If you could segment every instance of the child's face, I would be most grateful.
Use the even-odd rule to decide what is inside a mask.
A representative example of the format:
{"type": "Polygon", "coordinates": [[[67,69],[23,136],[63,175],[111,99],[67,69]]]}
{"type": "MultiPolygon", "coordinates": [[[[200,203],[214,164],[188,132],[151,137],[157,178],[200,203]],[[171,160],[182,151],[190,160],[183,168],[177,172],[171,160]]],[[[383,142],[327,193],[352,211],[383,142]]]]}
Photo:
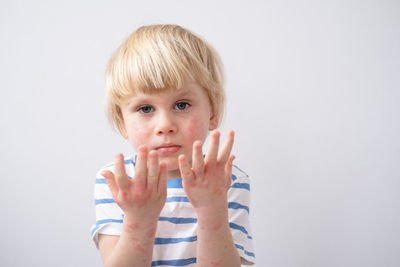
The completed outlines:
{"type": "Polygon", "coordinates": [[[190,161],[192,157],[192,148],[194,141],[198,140],[205,141],[209,131],[215,129],[217,125],[215,116],[213,114],[207,94],[197,83],[191,82],[186,82],[182,88],[178,90],[166,90],[160,93],[150,94],[146,94],[140,93],[133,97],[128,105],[122,108],[122,112],[124,120],[124,126],[127,138],[130,144],[136,149],[141,145],[147,145],[148,151],[157,150],[160,161],[167,164],[169,178],[175,178],[180,177],[180,173],[178,163],[178,156],[184,153],[190,161]]]}

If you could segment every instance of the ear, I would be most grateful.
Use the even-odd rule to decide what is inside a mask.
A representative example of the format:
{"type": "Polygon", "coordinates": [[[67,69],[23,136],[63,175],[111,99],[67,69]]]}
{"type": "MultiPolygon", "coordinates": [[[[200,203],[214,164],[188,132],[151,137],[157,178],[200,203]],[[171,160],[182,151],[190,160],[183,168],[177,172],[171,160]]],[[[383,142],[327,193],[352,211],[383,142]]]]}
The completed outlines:
{"type": "Polygon", "coordinates": [[[215,130],[218,126],[218,116],[214,115],[214,113],[212,113],[210,117],[209,130],[210,131],[215,130]]]}
{"type": "Polygon", "coordinates": [[[128,138],[127,133],[124,122],[122,121],[119,126],[120,126],[120,132],[124,139],[127,139],[128,138]]]}

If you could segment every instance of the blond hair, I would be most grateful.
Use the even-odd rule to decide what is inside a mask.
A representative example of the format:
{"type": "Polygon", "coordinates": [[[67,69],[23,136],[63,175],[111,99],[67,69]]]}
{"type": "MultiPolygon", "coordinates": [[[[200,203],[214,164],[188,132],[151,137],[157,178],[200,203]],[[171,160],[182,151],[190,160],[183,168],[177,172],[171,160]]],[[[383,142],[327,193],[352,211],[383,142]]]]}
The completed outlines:
{"type": "Polygon", "coordinates": [[[222,63],[218,54],[206,41],[183,27],[176,25],[150,25],[138,28],[120,46],[110,59],[106,71],[106,113],[111,126],[117,129],[125,138],[123,119],[121,108],[129,103],[130,98],[139,93],[155,93],[167,89],[180,89],[186,80],[196,81],[207,93],[213,113],[219,124],[223,116],[225,101],[223,85],[224,80],[222,63]]]}

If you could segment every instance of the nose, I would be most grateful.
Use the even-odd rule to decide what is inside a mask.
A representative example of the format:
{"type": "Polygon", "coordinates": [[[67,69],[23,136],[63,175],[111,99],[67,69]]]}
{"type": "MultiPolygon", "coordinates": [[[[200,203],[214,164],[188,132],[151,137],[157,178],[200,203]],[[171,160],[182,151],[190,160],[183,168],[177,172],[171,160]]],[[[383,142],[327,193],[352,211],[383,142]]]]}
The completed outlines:
{"type": "Polygon", "coordinates": [[[172,115],[167,112],[162,112],[164,113],[160,113],[159,116],[156,128],[156,134],[158,135],[167,134],[176,133],[178,129],[176,124],[172,115]]]}

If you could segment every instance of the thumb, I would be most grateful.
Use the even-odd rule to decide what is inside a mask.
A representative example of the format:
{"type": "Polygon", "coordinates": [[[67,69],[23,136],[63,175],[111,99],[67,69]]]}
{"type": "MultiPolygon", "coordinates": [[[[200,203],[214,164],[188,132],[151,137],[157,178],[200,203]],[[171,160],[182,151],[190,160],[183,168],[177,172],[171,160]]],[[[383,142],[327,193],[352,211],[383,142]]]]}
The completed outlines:
{"type": "Polygon", "coordinates": [[[117,194],[118,196],[119,189],[117,185],[115,180],[114,173],[108,170],[104,170],[106,171],[102,171],[101,174],[102,175],[104,176],[107,182],[109,188],[114,199],[114,202],[116,199],[117,194]]]}
{"type": "Polygon", "coordinates": [[[232,182],[232,172],[233,162],[235,158],[235,156],[234,155],[230,155],[230,156],[225,166],[225,172],[227,175],[227,180],[228,178],[227,182],[228,188],[229,188],[232,182]]]}

